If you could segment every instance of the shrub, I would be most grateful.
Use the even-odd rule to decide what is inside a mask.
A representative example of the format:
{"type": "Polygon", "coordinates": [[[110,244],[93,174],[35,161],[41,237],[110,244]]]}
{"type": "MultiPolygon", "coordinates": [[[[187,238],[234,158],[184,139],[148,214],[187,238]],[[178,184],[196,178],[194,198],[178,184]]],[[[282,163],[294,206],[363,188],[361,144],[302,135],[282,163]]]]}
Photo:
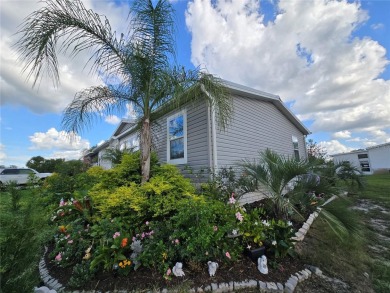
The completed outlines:
{"type": "Polygon", "coordinates": [[[177,213],[171,219],[174,229],[173,233],[171,234],[173,239],[178,239],[181,244],[178,250],[180,258],[184,260],[190,260],[196,262],[206,262],[211,259],[225,261],[237,259],[242,251],[238,239],[228,237],[237,227],[236,211],[235,208],[229,207],[225,204],[214,200],[205,200],[202,196],[181,202],[177,213]],[[231,257],[225,256],[228,251],[231,257]]]}
{"type": "Polygon", "coordinates": [[[267,222],[269,226],[265,231],[267,241],[266,242],[267,247],[267,251],[275,256],[275,258],[283,258],[288,254],[292,257],[294,254],[293,246],[294,242],[291,238],[294,236],[294,231],[291,222],[287,222],[282,220],[277,220],[273,219],[267,222]]]}
{"type": "Polygon", "coordinates": [[[140,186],[140,191],[148,198],[147,209],[150,217],[155,219],[158,218],[162,219],[171,216],[177,209],[177,205],[180,200],[192,197],[195,193],[195,189],[189,179],[185,178],[175,166],[166,164],[157,169],[155,175],[146,183],[140,186]]]}
{"type": "Polygon", "coordinates": [[[234,260],[238,258],[242,251],[238,238],[232,238],[226,237],[236,228],[237,224],[234,208],[229,208],[224,204],[215,200],[206,200],[203,196],[195,197],[195,196],[185,200],[181,200],[178,204],[178,211],[167,221],[153,222],[152,226],[153,232],[153,236],[143,240],[143,247],[144,249],[139,258],[143,265],[151,267],[156,267],[161,273],[165,273],[167,269],[173,265],[178,261],[185,262],[190,265],[197,266],[202,262],[205,263],[209,260],[226,261],[234,260]]]}
{"type": "Polygon", "coordinates": [[[109,271],[119,266],[120,262],[128,259],[131,252],[131,237],[132,233],[130,224],[125,220],[121,218],[116,218],[111,220],[105,219],[94,225],[91,228],[90,236],[93,237],[94,247],[92,247],[90,251],[92,258],[91,269],[102,267],[105,270],[109,271]]]}
{"type": "Polygon", "coordinates": [[[0,283],[1,292],[8,292],[12,293],[25,292],[31,292],[34,286],[39,283],[39,277],[37,267],[39,259],[42,255],[42,245],[49,237],[49,229],[47,225],[45,210],[34,197],[30,195],[30,190],[18,190],[22,195],[17,210],[11,210],[11,202],[10,195],[2,193],[0,201],[0,283]]]}
{"type": "Polygon", "coordinates": [[[88,193],[90,195],[97,213],[94,219],[109,219],[124,216],[130,216],[131,218],[138,217],[143,217],[147,206],[147,196],[142,191],[139,185],[133,182],[126,186],[118,187],[112,190],[107,189],[101,190],[93,190],[88,193]]]}

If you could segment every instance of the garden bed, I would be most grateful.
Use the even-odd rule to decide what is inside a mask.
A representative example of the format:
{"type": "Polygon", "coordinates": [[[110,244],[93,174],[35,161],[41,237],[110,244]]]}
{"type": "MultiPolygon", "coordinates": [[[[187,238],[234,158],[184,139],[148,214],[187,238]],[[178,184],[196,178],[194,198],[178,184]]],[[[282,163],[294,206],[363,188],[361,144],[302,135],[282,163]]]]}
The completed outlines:
{"type": "MultiPolygon", "coordinates": [[[[275,269],[269,266],[269,275],[264,275],[259,272],[256,264],[244,255],[240,260],[230,264],[220,264],[215,277],[210,277],[208,273],[207,264],[198,269],[190,269],[188,265],[184,264],[185,277],[180,278],[173,276],[172,280],[168,281],[156,270],[149,269],[142,267],[127,276],[119,276],[115,277],[112,272],[101,272],[96,275],[94,279],[86,283],[81,289],[86,290],[98,290],[102,291],[123,290],[138,290],[158,288],[168,288],[178,286],[186,282],[190,288],[194,287],[198,287],[212,283],[227,283],[231,281],[241,281],[253,279],[265,282],[277,282],[284,283],[289,277],[304,268],[304,264],[298,258],[294,258],[287,257],[280,261],[275,269]]],[[[72,267],[62,268],[56,265],[50,260],[48,256],[54,247],[49,245],[49,249],[45,256],[45,261],[50,275],[66,287],[69,280],[72,274],[72,267]]]]}

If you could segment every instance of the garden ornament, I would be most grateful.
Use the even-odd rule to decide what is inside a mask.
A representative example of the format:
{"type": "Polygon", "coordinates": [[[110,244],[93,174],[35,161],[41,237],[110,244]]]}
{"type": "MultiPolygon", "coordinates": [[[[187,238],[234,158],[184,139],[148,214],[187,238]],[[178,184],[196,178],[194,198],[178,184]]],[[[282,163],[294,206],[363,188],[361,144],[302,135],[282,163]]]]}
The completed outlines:
{"type": "Polygon", "coordinates": [[[56,291],[54,290],[52,290],[45,286],[44,286],[37,288],[36,286],[34,289],[34,293],[56,293],[56,291]]]}
{"type": "Polygon", "coordinates": [[[209,274],[211,277],[214,276],[219,265],[217,264],[219,263],[208,261],[208,268],[209,274]]]}
{"type": "Polygon", "coordinates": [[[264,255],[259,258],[258,259],[258,268],[260,272],[260,273],[264,274],[268,274],[267,259],[268,258],[264,255]]]}
{"type": "Polygon", "coordinates": [[[173,268],[172,270],[173,274],[177,277],[183,277],[185,274],[182,268],[183,268],[183,264],[181,262],[177,262],[173,268]]]}

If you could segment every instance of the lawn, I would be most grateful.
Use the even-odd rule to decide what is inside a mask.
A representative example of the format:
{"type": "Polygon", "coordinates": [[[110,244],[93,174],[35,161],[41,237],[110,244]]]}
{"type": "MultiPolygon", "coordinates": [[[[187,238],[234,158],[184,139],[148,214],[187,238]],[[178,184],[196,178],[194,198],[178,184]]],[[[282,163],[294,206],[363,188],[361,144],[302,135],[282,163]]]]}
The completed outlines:
{"type": "MultiPolygon", "coordinates": [[[[390,292],[390,193],[390,173],[365,177],[366,185],[364,190],[348,197],[350,207],[348,216],[351,217],[351,221],[357,221],[360,225],[360,232],[340,240],[320,218],[312,227],[304,243],[300,246],[301,256],[305,262],[320,267],[325,273],[348,283],[351,287],[349,292],[390,292]]],[[[334,202],[335,207],[342,203],[334,202]]],[[[324,290],[323,292],[333,292],[324,290]]]]}

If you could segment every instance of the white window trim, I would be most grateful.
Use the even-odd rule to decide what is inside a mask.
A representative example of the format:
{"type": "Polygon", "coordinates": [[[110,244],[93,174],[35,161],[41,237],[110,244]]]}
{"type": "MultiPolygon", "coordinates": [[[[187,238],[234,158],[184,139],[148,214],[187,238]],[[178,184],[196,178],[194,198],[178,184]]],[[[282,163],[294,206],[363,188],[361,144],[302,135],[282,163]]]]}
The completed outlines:
{"type": "Polygon", "coordinates": [[[166,121],[167,129],[167,136],[166,134],[167,140],[167,150],[166,148],[167,156],[167,163],[174,164],[187,164],[187,113],[185,109],[172,115],[167,118],[167,123],[166,121]],[[183,128],[184,136],[183,134],[184,142],[184,158],[176,159],[170,159],[170,148],[169,127],[169,121],[181,115],[183,116],[183,128]]]}
{"type": "Polygon", "coordinates": [[[299,141],[298,137],[297,137],[293,135],[292,137],[293,151],[294,152],[293,155],[295,159],[300,160],[301,160],[301,155],[299,149],[299,141]],[[298,153],[298,159],[296,156],[295,151],[299,152],[298,153]],[[297,147],[295,147],[295,142],[297,143],[297,147]]]}

